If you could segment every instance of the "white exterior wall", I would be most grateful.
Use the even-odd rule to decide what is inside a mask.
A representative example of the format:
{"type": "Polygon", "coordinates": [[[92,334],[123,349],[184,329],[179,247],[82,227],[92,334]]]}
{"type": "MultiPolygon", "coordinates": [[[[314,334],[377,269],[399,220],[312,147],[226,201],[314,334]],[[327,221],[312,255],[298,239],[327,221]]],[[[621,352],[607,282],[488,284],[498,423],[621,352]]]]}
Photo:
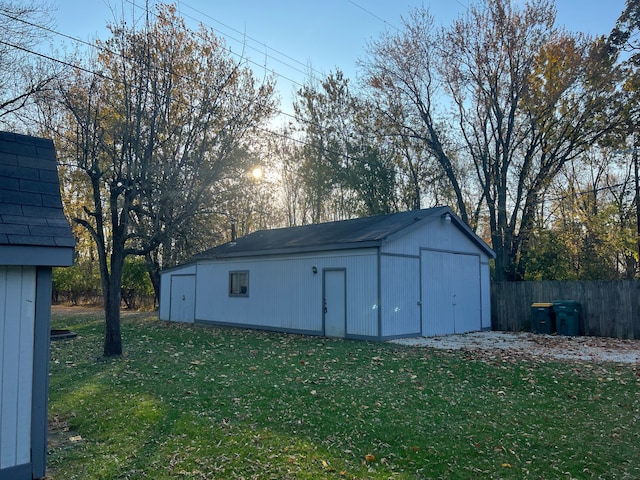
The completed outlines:
{"type": "MultiPolygon", "coordinates": [[[[478,255],[480,260],[481,329],[491,329],[490,279],[489,256],[473,241],[452,222],[446,222],[438,217],[384,244],[381,249],[382,257],[403,264],[410,269],[413,275],[423,283],[426,279],[420,277],[420,256],[422,250],[432,250],[451,253],[461,253],[478,255]],[[415,263],[408,260],[401,261],[402,256],[414,259],[415,263]]],[[[402,335],[411,334],[410,327],[414,326],[415,319],[406,317],[401,319],[399,323],[393,322],[383,322],[383,336],[390,335],[402,335]],[[401,325],[407,328],[407,331],[402,331],[401,325]]],[[[402,281],[404,273],[386,275],[383,270],[381,289],[385,292],[397,290],[397,283],[402,281]]],[[[407,287],[403,297],[401,292],[397,292],[396,296],[387,300],[399,304],[403,303],[409,307],[412,299],[416,296],[415,290],[407,287]]],[[[383,304],[383,312],[396,306],[383,304]]],[[[403,271],[402,266],[395,267],[399,272],[403,271]]],[[[417,295],[420,302],[420,290],[417,295]]],[[[416,314],[420,319],[420,311],[416,314]]]]}
{"type": "Polygon", "coordinates": [[[491,330],[491,295],[490,272],[489,258],[484,254],[481,258],[480,266],[481,286],[482,316],[482,330],[491,330]]]}
{"type": "Polygon", "coordinates": [[[160,294],[159,305],[159,320],[170,320],[171,285],[171,275],[195,275],[196,271],[196,264],[191,264],[183,267],[178,267],[166,271],[161,274],[160,294]]]}
{"type": "MultiPolygon", "coordinates": [[[[425,312],[432,313],[433,303],[424,302],[425,290],[435,278],[426,278],[427,273],[422,266],[425,252],[441,252],[444,259],[459,258],[455,253],[479,259],[479,280],[480,314],[479,328],[487,329],[491,326],[490,310],[489,255],[453,223],[436,218],[404,231],[382,244],[380,251],[376,248],[303,254],[280,255],[204,261],[167,271],[162,274],[160,306],[160,319],[170,320],[171,277],[193,275],[195,280],[194,320],[243,327],[251,327],[323,335],[323,271],[327,269],[340,269],[346,272],[346,337],[387,338],[425,334],[425,312]],[[248,296],[229,296],[229,273],[234,272],[249,272],[248,296]],[[318,272],[313,274],[313,266],[318,272]]],[[[449,277],[448,281],[461,288],[455,280],[449,277]]],[[[444,268],[445,275],[453,270],[444,268]]]]}
{"type": "Polygon", "coordinates": [[[263,257],[251,259],[231,259],[198,263],[196,288],[196,320],[226,324],[321,334],[323,330],[323,269],[344,269],[346,273],[346,336],[378,337],[378,292],[377,254],[374,249],[285,256],[263,257]],[[233,271],[249,271],[249,293],[247,297],[229,295],[229,274],[233,271]],[[312,273],[315,266],[318,273],[312,273]]]}
{"type": "Polygon", "coordinates": [[[382,337],[406,336],[410,335],[415,336],[420,335],[420,284],[419,280],[420,272],[420,261],[419,256],[381,255],[382,312],[382,337]]]}
{"type": "Polygon", "coordinates": [[[33,372],[36,286],[36,267],[0,266],[0,353],[2,360],[0,367],[0,470],[31,463],[31,427],[33,372]]]}
{"type": "Polygon", "coordinates": [[[405,254],[418,256],[421,249],[432,249],[456,253],[481,253],[480,247],[462,232],[455,224],[446,222],[438,218],[436,218],[390,241],[383,246],[382,253],[405,254]]]}

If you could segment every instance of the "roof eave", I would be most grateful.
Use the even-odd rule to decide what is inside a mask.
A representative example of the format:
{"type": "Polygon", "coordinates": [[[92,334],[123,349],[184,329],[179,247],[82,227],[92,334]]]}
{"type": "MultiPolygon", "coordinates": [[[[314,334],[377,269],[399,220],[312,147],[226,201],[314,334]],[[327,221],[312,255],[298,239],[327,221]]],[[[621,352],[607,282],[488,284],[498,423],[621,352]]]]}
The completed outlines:
{"type": "Polygon", "coordinates": [[[271,249],[244,251],[233,252],[233,245],[221,246],[227,248],[227,251],[218,251],[211,255],[196,257],[194,260],[198,261],[203,260],[211,260],[231,258],[251,257],[260,256],[271,256],[293,254],[343,250],[377,248],[381,246],[381,240],[344,243],[337,243],[326,245],[304,246],[296,246],[271,249]]]}
{"type": "Polygon", "coordinates": [[[11,266],[19,265],[34,266],[67,267],[73,265],[74,261],[75,251],[74,247],[31,246],[33,245],[0,245],[0,265],[11,266]]]}

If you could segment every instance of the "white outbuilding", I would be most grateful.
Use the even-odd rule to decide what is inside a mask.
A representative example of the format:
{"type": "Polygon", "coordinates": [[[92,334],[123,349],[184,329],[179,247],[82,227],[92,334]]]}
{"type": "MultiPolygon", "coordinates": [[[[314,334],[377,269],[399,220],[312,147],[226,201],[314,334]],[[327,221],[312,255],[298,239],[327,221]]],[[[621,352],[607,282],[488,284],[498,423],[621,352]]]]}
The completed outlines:
{"type": "Polygon", "coordinates": [[[69,224],[63,213],[54,145],[50,140],[0,131],[0,480],[28,480],[45,477],[46,470],[48,385],[52,267],[73,265],[75,240],[69,224]]]}
{"type": "Polygon", "coordinates": [[[161,276],[160,319],[179,322],[192,322],[354,339],[380,340],[416,336],[435,336],[491,329],[489,260],[495,256],[490,247],[453,213],[449,207],[438,207],[372,217],[278,229],[258,231],[204,252],[186,264],[164,271],[161,276]]]}

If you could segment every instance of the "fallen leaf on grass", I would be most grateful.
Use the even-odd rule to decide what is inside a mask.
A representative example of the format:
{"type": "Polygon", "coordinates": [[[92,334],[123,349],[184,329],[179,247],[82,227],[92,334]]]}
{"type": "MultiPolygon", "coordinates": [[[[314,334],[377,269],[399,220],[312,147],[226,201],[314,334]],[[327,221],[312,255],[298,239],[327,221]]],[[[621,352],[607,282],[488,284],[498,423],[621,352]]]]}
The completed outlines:
{"type": "Polygon", "coordinates": [[[325,460],[321,460],[322,466],[329,472],[335,472],[335,469],[329,465],[329,463],[325,460]]]}

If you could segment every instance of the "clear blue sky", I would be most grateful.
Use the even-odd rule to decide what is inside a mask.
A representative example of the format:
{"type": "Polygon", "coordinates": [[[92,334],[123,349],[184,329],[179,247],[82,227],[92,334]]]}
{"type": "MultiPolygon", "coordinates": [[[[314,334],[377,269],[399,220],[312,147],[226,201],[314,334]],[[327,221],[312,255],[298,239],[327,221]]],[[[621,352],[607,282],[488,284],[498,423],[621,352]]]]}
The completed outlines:
{"type": "MultiPolygon", "coordinates": [[[[284,103],[289,103],[291,94],[306,80],[309,65],[322,76],[339,67],[352,79],[356,74],[356,61],[364,56],[367,41],[378,37],[385,28],[392,29],[401,25],[401,16],[406,16],[412,7],[423,5],[428,6],[437,23],[445,25],[465,11],[468,0],[186,0],[174,0],[189,25],[195,27],[199,21],[212,28],[225,39],[234,52],[244,52],[256,70],[266,62],[268,68],[281,75],[277,81],[284,103]]],[[[114,19],[111,4],[118,13],[124,10],[126,17],[131,19],[132,11],[141,17],[146,0],[57,0],[54,14],[59,32],[86,40],[106,36],[105,24],[114,19]]],[[[573,31],[579,31],[595,35],[609,33],[624,7],[625,0],[556,0],[558,23],[573,31]]],[[[60,42],[71,43],[61,38],[60,42]]]]}

